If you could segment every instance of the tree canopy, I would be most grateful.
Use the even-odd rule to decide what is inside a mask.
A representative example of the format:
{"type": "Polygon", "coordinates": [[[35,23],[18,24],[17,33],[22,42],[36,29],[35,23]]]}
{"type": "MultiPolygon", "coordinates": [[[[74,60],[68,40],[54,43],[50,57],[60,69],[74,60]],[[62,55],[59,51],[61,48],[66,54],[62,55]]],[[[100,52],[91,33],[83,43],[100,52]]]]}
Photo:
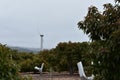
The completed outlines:
{"type": "Polygon", "coordinates": [[[0,80],[20,80],[21,79],[19,74],[18,73],[18,67],[12,60],[12,52],[9,48],[4,45],[1,45],[0,43],[0,80]]]}
{"type": "Polygon", "coordinates": [[[88,13],[86,17],[85,16],[85,20],[83,21],[78,22],[78,28],[83,30],[84,32],[84,33],[88,34],[91,39],[94,40],[108,40],[108,39],[112,33],[120,28],[120,7],[117,3],[114,7],[113,5],[109,3],[110,4],[106,4],[102,5],[104,6],[104,11],[102,13],[94,6],[89,7],[88,13]]]}
{"type": "MultiPolygon", "coordinates": [[[[115,5],[109,4],[111,3],[105,4],[103,6],[105,11],[101,12],[96,8],[98,7],[93,6],[89,7],[88,12],[84,20],[79,22],[78,23],[78,28],[83,30],[85,34],[89,35],[90,39],[94,42],[100,43],[100,47],[99,48],[94,55],[95,56],[92,56],[95,63],[94,64],[94,73],[97,74],[96,80],[119,80],[120,78],[119,73],[120,75],[120,65],[118,64],[120,60],[120,0],[115,0],[115,5]],[[113,71],[111,73],[111,70],[115,70],[113,71]],[[100,61],[100,64],[97,63],[100,61]]],[[[92,52],[93,54],[95,49],[92,50],[92,52]]]]}

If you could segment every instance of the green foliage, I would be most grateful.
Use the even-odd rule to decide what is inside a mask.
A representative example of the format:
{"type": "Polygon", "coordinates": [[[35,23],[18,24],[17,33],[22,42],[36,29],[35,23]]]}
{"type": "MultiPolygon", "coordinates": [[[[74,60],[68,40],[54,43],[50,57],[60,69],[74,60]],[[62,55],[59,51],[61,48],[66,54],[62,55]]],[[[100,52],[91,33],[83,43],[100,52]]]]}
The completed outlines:
{"type": "Polygon", "coordinates": [[[4,45],[1,45],[0,43],[0,80],[20,80],[20,75],[19,77],[18,69],[17,65],[13,62],[11,56],[12,58],[12,51],[4,45]]]}
{"type": "MultiPolygon", "coordinates": [[[[41,61],[42,64],[44,62],[45,63],[44,70],[49,71],[49,68],[52,68],[50,67],[54,68],[55,71],[57,68],[56,66],[58,66],[55,64],[59,63],[57,61],[56,54],[54,50],[55,49],[50,49],[52,50],[44,50],[39,53],[38,56],[41,61]]],[[[41,66],[40,64],[39,66],[41,66]]]]}
{"type": "Polygon", "coordinates": [[[44,63],[45,63],[45,65],[43,69],[45,69],[42,71],[49,71],[50,67],[51,69],[52,67],[53,71],[60,71],[58,72],[65,71],[69,71],[71,75],[72,74],[77,71],[77,68],[76,63],[80,61],[81,60],[88,63],[86,59],[85,59],[87,54],[88,56],[89,48],[89,44],[87,42],[79,43],[79,42],[77,43],[73,42],[75,43],[70,42],[66,42],[62,43],[59,43],[56,47],[55,49],[45,50],[42,51],[37,54],[29,53],[15,51],[15,50],[10,53],[9,57],[10,59],[6,58],[10,62],[11,60],[15,62],[16,65],[20,65],[15,67],[19,68],[17,67],[21,68],[18,70],[21,72],[35,72],[37,71],[33,68],[36,66],[41,67],[41,64],[44,63]],[[12,56],[12,58],[11,58],[11,54],[12,56]]]}
{"type": "Polygon", "coordinates": [[[117,30],[119,26],[118,26],[120,23],[119,24],[120,16],[120,7],[119,5],[113,6],[111,5],[113,4],[108,3],[110,4],[104,4],[104,9],[103,13],[100,13],[96,7],[94,6],[92,6],[89,8],[87,16],[86,16],[84,21],[82,21],[78,22],[78,28],[83,30],[86,34],[88,34],[90,38],[94,41],[99,40],[108,40],[110,36],[110,34],[113,34],[111,33],[117,30]]]}
{"type": "Polygon", "coordinates": [[[120,58],[120,30],[118,30],[114,32],[113,33],[110,38],[108,43],[109,45],[110,50],[111,52],[109,57],[111,62],[109,65],[112,66],[108,69],[112,69],[114,70],[110,73],[111,75],[114,74],[114,76],[108,76],[108,79],[120,80],[120,75],[119,77],[120,73],[120,64],[119,66],[120,58]]]}
{"type": "Polygon", "coordinates": [[[34,68],[33,61],[30,59],[26,59],[28,60],[24,60],[24,61],[20,63],[21,72],[30,72],[34,70],[34,68]]]}
{"type": "Polygon", "coordinates": [[[116,0],[114,1],[119,2],[114,6],[111,4],[110,3],[102,5],[104,6],[104,10],[101,14],[95,6],[93,6],[89,8],[87,16],[86,16],[84,21],[80,21],[78,24],[78,28],[83,30],[85,33],[89,35],[90,39],[92,39],[93,43],[91,45],[90,56],[93,61],[94,61],[93,70],[94,68],[93,73],[97,74],[95,80],[118,80],[120,79],[119,74],[120,76],[120,67],[119,63],[120,59],[120,26],[120,9],[119,0],[116,0]],[[114,71],[111,71],[112,70],[114,71]]]}
{"type": "Polygon", "coordinates": [[[12,59],[16,62],[17,65],[19,65],[21,73],[22,72],[29,72],[34,70],[34,63],[33,65],[34,58],[34,54],[33,53],[29,53],[21,52],[13,51],[12,55],[12,59]]]}
{"type": "Polygon", "coordinates": [[[73,69],[74,64],[74,60],[75,61],[77,57],[75,57],[77,53],[76,54],[75,49],[77,49],[77,45],[78,44],[74,43],[68,42],[70,43],[62,43],[58,44],[57,48],[56,46],[56,50],[58,54],[59,55],[57,55],[59,60],[59,64],[58,64],[61,68],[61,70],[65,70],[63,71],[68,70],[69,70],[70,74],[73,74],[74,68],[73,69]]]}
{"type": "Polygon", "coordinates": [[[78,24],[78,28],[83,30],[84,32],[84,33],[88,34],[91,39],[94,40],[99,40],[102,38],[99,36],[101,33],[102,32],[97,32],[100,30],[101,26],[100,25],[102,21],[102,19],[103,17],[95,6],[93,6],[89,7],[89,8],[87,16],[86,16],[84,21],[80,21],[78,24]]]}
{"type": "Polygon", "coordinates": [[[120,51],[120,29],[114,32],[113,33],[110,37],[109,42],[107,42],[111,45],[109,46],[112,52],[119,53],[120,51]]]}
{"type": "Polygon", "coordinates": [[[76,70],[77,72],[77,68],[76,63],[80,61],[81,59],[82,61],[82,57],[86,54],[87,54],[88,48],[87,49],[88,44],[86,43],[75,43],[69,42],[65,42],[63,43],[59,43],[56,47],[55,49],[57,53],[57,58],[59,61],[58,60],[59,64],[58,63],[59,70],[60,68],[62,72],[63,71],[68,70],[70,74],[73,74],[76,70]]]}

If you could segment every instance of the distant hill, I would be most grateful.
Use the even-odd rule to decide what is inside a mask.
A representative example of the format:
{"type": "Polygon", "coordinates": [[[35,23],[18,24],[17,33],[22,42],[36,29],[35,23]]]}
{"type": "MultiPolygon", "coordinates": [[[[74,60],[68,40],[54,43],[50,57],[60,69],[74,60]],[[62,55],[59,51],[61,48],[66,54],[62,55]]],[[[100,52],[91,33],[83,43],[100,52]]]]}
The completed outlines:
{"type": "Polygon", "coordinates": [[[19,52],[29,52],[27,53],[31,52],[36,53],[40,51],[40,49],[38,48],[30,48],[18,47],[9,46],[9,48],[11,48],[13,50],[17,50],[19,52]]]}

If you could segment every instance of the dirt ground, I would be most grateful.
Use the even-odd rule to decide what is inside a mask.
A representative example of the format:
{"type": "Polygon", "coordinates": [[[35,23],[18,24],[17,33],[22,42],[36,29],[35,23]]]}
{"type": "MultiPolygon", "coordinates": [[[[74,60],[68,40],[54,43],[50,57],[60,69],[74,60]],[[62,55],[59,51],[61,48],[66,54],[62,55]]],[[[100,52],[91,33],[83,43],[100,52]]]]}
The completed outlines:
{"type": "Polygon", "coordinates": [[[67,73],[59,73],[53,72],[55,73],[44,73],[40,75],[39,73],[35,74],[31,73],[22,73],[22,76],[27,77],[25,76],[30,76],[34,79],[32,80],[80,80],[79,75],[80,74],[75,73],[77,74],[71,75],[67,73]]]}

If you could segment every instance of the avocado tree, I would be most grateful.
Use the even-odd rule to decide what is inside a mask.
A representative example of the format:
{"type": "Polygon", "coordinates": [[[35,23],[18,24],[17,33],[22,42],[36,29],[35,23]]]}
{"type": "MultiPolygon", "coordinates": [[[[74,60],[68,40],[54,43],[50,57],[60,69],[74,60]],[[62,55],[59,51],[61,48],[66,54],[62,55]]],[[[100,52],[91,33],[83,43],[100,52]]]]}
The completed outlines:
{"type": "Polygon", "coordinates": [[[94,6],[89,7],[88,13],[83,21],[78,22],[78,28],[83,30],[85,34],[89,35],[89,36],[93,43],[94,42],[98,42],[103,45],[101,45],[101,46],[96,53],[97,55],[93,58],[95,62],[96,62],[97,66],[94,66],[94,73],[97,74],[96,77],[97,75],[96,79],[101,80],[119,80],[120,78],[119,73],[120,75],[120,65],[118,64],[120,60],[120,38],[119,40],[120,34],[120,0],[115,0],[115,5],[110,4],[110,3],[102,5],[104,6],[104,11],[102,13],[94,6]],[[98,64],[97,65],[98,61],[100,61],[100,64],[98,64]],[[113,70],[112,72],[110,71],[113,70]]]}
{"type": "Polygon", "coordinates": [[[62,42],[57,45],[55,49],[57,53],[57,57],[59,64],[58,65],[59,69],[62,69],[59,71],[63,71],[68,70],[71,75],[77,70],[77,66],[76,63],[82,60],[82,57],[86,54],[87,48],[87,44],[86,46],[87,43],[72,42],[68,41],[70,42],[63,42],[62,44],[62,42]]]}
{"type": "Polygon", "coordinates": [[[18,72],[18,68],[16,64],[12,61],[12,57],[11,53],[12,55],[12,50],[11,50],[4,45],[0,44],[0,80],[20,80],[20,77],[18,72]]]}

